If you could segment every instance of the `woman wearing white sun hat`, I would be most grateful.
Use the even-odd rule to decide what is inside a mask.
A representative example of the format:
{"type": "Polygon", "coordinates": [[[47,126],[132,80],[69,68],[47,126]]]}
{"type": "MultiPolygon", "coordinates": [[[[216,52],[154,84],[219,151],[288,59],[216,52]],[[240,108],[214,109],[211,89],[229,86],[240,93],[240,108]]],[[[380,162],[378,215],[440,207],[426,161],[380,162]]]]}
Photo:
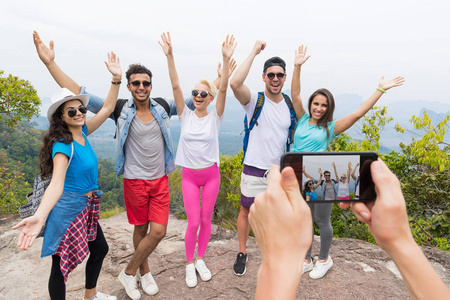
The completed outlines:
{"type": "Polygon", "coordinates": [[[98,128],[113,112],[117,98],[122,74],[119,59],[112,51],[108,56],[108,60],[105,64],[113,76],[111,87],[105,103],[100,112],[90,119],[86,120],[87,106],[89,99],[88,95],[75,95],[66,88],[62,88],[53,95],[47,114],[50,123],[50,127],[44,136],[39,155],[40,161],[39,165],[41,178],[52,174],[50,183],[44,194],[41,204],[34,215],[24,219],[12,229],[23,227],[18,237],[18,247],[24,250],[31,246],[41,229],[46,219],[47,221],[42,248],[41,257],[52,255],[52,266],[49,281],[49,293],[51,299],[65,299],[66,288],[65,283],[70,272],[90,254],[86,267],[86,279],[84,299],[111,300],[116,300],[116,297],[97,292],[96,287],[103,260],[108,251],[108,245],[98,222],[99,206],[99,199],[102,193],[97,191],[98,167],[98,160],[86,137],[98,128]]]}

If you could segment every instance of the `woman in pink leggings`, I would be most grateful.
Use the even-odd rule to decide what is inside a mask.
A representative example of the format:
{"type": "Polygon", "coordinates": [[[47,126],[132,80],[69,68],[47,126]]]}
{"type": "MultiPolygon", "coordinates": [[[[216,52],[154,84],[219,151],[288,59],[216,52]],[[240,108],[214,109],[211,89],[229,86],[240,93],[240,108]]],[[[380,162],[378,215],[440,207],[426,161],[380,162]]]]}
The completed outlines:
{"type": "Polygon", "coordinates": [[[192,111],[185,104],[175,65],[170,35],[163,33],[160,44],[167,58],[169,73],[178,114],[180,121],[181,132],[175,162],[178,165],[183,167],[182,174],[182,191],[185,208],[188,220],[188,224],[185,236],[186,260],[186,285],[194,288],[197,284],[196,270],[203,281],[209,281],[212,276],[203,259],[211,233],[211,219],[220,185],[219,158],[219,144],[218,139],[219,129],[222,122],[229,76],[229,70],[230,60],[235,48],[235,40],[233,36],[228,36],[222,45],[223,65],[219,89],[217,90],[214,84],[206,80],[200,80],[192,91],[193,101],[196,110],[192,111]],[[217,95],[216,108],[208,112],[207,107],[217,95]],[[198,233],[198,248],[196,261],[194,263],[194,254],[197,241],[197,231],[198,233]]]}

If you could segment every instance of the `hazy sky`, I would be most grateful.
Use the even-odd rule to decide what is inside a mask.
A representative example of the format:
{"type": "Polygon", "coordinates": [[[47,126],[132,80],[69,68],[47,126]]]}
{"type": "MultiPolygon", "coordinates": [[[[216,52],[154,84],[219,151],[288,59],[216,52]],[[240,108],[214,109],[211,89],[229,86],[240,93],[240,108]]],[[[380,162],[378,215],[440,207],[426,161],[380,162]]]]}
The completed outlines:
{"type": "MultiPolygon", "coordinates": [[[[217,64],[221,59],[220,46],[227,33],[234,33],[238,43],[234,56],[239,64],[247,57],[257,39],[267,41],[267,48],[256,58],[246,83],[252,90],[263,90],[261,76],[263,63],[267,58],[278,55],[287,61],[288,80],[284,88],[290,88],[294,51],[302,43],[308,45],[308,51],[312,56],[302,70],[302,96],[305,100],[317,88],[326,87],[335,94],[354,93],[366,98],[374,91],[381,76],[391,77],[402,75],[406,77],[406,85],[389,91],[381,100],[383,104],[399,100],[414,100],[450,102],[448,90],[450,85],[450,2],[442,0],[429,2],[413,0],[403,1],[382,0],[377,1],[344,0],[306,1],[302,0],[288,1],[135,1],[129,2],[109,0],[82,1],[32,1],[2,1],[0,12],[0,69],[28,80],[35,86],[40,97],[49,97],[58,88],[38,58],[32,40],[32,31],[37,30],[46,44],[51,40],[55,40],[56,60],[60,67],[80,84],[88,86],[89,90],[100,95],[106,95],[111,77],[104,64],[107,51],[114,50],[120,57],[124,73],[130,63],[140,62],[150,68],[154,75],[152,95],[157,96],[172,96],[165,57],[157,42],[162,31],[171,31],[174,53],[184,93],[188,93],[199,78],[215,78],[217,64]]],[[[126,87],[122,86],[120,96],[129,97],[126,87]]]]}

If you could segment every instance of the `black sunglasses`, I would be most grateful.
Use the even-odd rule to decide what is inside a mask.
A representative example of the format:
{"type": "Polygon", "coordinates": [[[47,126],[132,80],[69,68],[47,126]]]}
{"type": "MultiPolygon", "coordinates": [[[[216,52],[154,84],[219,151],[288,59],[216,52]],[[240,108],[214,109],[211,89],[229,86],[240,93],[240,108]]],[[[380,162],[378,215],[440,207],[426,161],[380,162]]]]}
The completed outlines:
{"type": "Polygon", "coordinates": [[[195,89],[193,90],[192,91],[192,96],[196,97],[197,95],[198,97],[199,93],[202,98],[206,98],[209,93],[212,97],[212,94],[206,91],[199,92],[199,91],[195,89]]]}
{"type": "Polygon", "coordinates": [[[270,79],[268,80],[272,80],[276,77],[275,76],[280,80],[284,78],[285,74],[286,73],[276,73],[278,74],[272,73],[265,73],[265,75],[270,79]]]}
{"type": "Polygon", "coordinates": [[[81,106],[77,108],[72,108],[68,110],[67,111],[68,116],[72,118],[73,117],[77,114],[77,110],[81,112],[79,113],[86,114],[88,109],[84,106],[81,106]]]}
{"type": "Polygon", "coordinates": [[[150,81],[136,81],[138,80],[130,82],[134,87],[139,87],[141,84],[141,82],[143,86],[147,88],[148,87],[152,84],[151,83],[150,81]]]}

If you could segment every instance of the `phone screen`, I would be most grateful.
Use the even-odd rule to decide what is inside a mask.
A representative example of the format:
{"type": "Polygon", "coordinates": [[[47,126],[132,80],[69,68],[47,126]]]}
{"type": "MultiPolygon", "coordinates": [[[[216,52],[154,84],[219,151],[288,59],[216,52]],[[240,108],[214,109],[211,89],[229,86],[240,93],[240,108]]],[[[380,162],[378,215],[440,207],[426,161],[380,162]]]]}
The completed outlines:
{"type": "Polygon", "coordinates": [[[375,152],[321,152],[295,153],[291,152],[283,155],[281,159],[281,169],[288,166],[293,168],[300,186],[304,200],[316,203],[364,201],[375,201],[376,195],[370,171],[370,166],[373,161],[377,160],[378,156],[375,152]]]}

